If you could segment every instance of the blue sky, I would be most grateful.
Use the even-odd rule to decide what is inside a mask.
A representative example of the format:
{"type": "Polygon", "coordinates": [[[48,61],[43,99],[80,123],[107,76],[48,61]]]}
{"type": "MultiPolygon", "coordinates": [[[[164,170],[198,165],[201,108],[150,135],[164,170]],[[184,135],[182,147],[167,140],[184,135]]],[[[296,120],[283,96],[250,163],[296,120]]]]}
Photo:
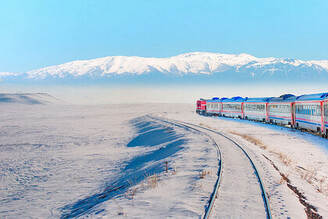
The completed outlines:
{"type": "Polygon", "coordinates": [[[55,0],[51,1],[43,0],[0,0],[0,71],[21,72],[75,60],[96,58],[115,55],[132,55],[150,57],[166,57],[193,51],[203,51],[223,53],[248,53],[258,57],[288,57],[306,60],[319,59],[328,59],[328,1],[324,0],[313,1],[291,0],[242,0],[238,1],[230,0],[224,1],[188,0],[88,0],[55,0]]]}

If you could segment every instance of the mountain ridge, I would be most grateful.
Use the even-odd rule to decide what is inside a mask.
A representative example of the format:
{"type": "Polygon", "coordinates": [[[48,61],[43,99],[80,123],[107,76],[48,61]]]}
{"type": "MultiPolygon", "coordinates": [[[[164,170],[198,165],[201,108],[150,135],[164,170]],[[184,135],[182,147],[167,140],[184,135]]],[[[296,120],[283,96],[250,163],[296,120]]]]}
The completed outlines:
{"type": "Polygon", "coordinates": [[[18,77],[22,76],[26,79],[44,79],[48,77],[53,78],[62,78],[71,77],[75,78],[84,77],[109,77],[115,75],[121,75],[130,74],[138,76],[152,72],[156,72],[164,74],[171,74],[180,76],[197,74],[202,75],[212,75],[218,73],[226,72],[230,71],[248,73],[250,78],[263,75],[273,76],[277,72],[287,73],[292,72],[298,72],[301,76],[303,72],[317,72],[320,74],[328,75],[328,60],[318,60],[304,61],[296,59],[286,58],[275,58],[271,57],[265,58],[259,58],[245,53],[239,54],[227,54],[203,52],[192,52],[166,58],[151,58],[135,56],[110,56],[88,60],[79,60],[38,69],[23,73],[0,72],[0,78],[13,77],[18,77]]]}

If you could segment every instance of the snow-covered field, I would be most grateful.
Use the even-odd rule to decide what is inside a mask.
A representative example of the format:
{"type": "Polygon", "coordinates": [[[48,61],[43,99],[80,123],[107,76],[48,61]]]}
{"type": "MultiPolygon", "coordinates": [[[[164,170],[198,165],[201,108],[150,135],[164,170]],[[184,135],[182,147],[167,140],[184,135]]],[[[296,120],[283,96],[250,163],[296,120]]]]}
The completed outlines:
{"type": "MultiPolygon", "coordinates": [[[[171,110],[173,105],[158,104],[154,105],[126,105],[82,106],[3,104],[0,109],[1,130],[0,135],[0,174],[0,218],[51,218],[93,215],[97,217],[110,217],[117,216],[140,217],[189,216],[197,218],[205,212],[205,207],[212,192],[216,178],[218,161],[217,150],[208,141],[206,137],[196,133],[191,133],[181,128],[171,127],[164,123],[153,121],[144,115],[150,113],[160,113],[171,110]],[[209,174],[204,178],[198,176],[203,169],[209,174]]],[[[187,106],[182,105],[177,108],[182,111],[189,110],[187,106]]]]}
{"type": "Polygon", "coordinates": [[[206,117],[198,115],[189,111],[186,113],[163,114],[164,117],[184,121],[203,126],[225,133],[235,139],[243,145],[257,165],[266,187],[273,216],[280,218],[285,218],[289,216],[292,218],[306,218],[303,205],[301,205],[296,194],[289,189],[279,173],[263,155],[271,159],[281,173],[291,180],[291,184],[296,187],[306,197],[306,201],[316,207],[319,214],[325,218],[328,217],[328,140],[322,138],[311,134],[283,127],[255,122],[229,118],[206,117]],[[249,141],[245,140],[249,135],[261,143],[258,147],[249,141]]]}
{"type": "Polygon", "coordinates": [[[177,218],[199,218],[203,216],[217,178],[218,164],[218,151],[211,141],[205,135],[150,118],[145,115],[151,114],[210,127],[231,136],[243,145],[257,165],[265,185],[274,217],[279,218],[306,218],[304,209],[295,193],[289,189],[279,173],[263,155],[269,158],[283,174],[287,175],[293,185],[297,187],[324,218],[328,216],[328,141],[313,135],[276,126],[232,119],[203,117],[194,113],[194,104],[134,104],[87,106],[2,104],[0,110],[0,218],[43,218],[74,217],[111,218],[115,217],[152,218],[172,217],[177,218]],[[262,149],[239,135],[245,134],[260,140],[266,149],[262,149]]]}

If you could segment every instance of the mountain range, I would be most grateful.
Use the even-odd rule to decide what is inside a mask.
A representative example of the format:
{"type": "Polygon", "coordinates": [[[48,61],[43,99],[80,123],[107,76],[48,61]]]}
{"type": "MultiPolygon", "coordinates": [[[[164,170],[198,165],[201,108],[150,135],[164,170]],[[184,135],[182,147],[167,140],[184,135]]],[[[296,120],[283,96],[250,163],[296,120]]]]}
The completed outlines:
{"type": "Polygon", "coordinates": [[[186,78],[195,77],[199,80],[205,77],[206,78],[222,80],[254,80],[258,79],[267,80],[323,80],[328,80],[328,60],[310,61],[304,61],[296,59],[284,58],[258,58],[248,54],[226,54],[202,52],[194,52],[179,55],[167,58],[149,58],[133,56],[112,56],[88,60],[80,60],[43,68],[21,73],[0,72],[0,78],[2,81],[19,79],[20,80],[46,80],[53,79],[61,81],[66,79],[75,80],[81,79],[114,80],[118,78],[121,80],[141,77],[146,78],[186,78]]]}

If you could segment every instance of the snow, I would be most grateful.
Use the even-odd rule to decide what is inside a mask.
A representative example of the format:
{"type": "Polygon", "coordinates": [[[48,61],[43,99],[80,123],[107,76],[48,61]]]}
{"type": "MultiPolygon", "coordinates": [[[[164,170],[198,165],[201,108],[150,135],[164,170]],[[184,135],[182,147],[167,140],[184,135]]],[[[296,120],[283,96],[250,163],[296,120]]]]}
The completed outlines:
{"type": "Polygon", "coordinates": [[[103,216],[109,218],[117,215],[122,207],[125,216],[131,217],[138,215],[146,217],[170,215],[174,217],[179,217],[188,215],[198,218],[204,214],[206,206],[215,184],[218,165],[217,150],[208,140],[205,136],[163,123],[154,121],[144,116],[145,112],[162,113],[169,110],[173,106],[163,104],[84,106],[5,104],[0,109],[1,130],[0,135],[0,166],[1,170],[0,185],[0,217],[11,218],[31,217],[36,218],[57,218],[61,216],[73,217],[82,211],[82,215],[93,215],[97,217],[103,216]],[[159,185],[154,188],[149,188],[145,176],[155,174],[159,177],[159,185]],[[139,188],[132,205],[129,191],[135,188],[139,188]],[[198,174],[203,170],[208,171],[208,175],[202,179],[198,174]],[[168,173],[165,172],[164,161],[168,161],[168,173]],[[115,187],[125,186],[116,191],[115,187]]]}
{"type": "Polygon", "coordinates": [[[308,63],[312,63],[312,64],[320,66],[325,69],[328,69],[328,60],[314,60],[312,61],[308,61],[308,63]]]}
{"type": "MultiPolygon", "coordinates": [[[[304,65],[317,70],[328,70],[328,60],[316,61],[306,61],[290,59],[275,58],[271,57],[267,58],[258,58],[248,54],[226,54],[202,52],[193,52],[166,58],[151,58],[132,56],[111,56],[89,60],[82,60],[65,63],[60,65],[52,66],[34,70],[27,72],[28,78],[38,78],[42,79],[48,76],[63,78],[64,77],[70,75],[74,77],[79,77],[84,75],[101,77],[116,74],[124,74],[128,73],[138,75],[155,71],[163,73],[169,73],[181,75],[186,74],[211,74],[226,71],[232,69],[237,70],[244,66],[247,68],[262,68],[274,71],[271,65],[276,65],[280,64],[289,65],[297,67],[301,65],[304,65]]],[[[4,76],[11,75],[11,73],[1,73],[0,75],[4,76]]]]}
{"type": "Polygon", "coordinates": [[[232,216],[240,218],[247,214],[249,218],[266,218],[266,211],[262,196],[262,193],[260,189],[260,184],[253,168],[247,156],[231,141],[217,134],[209,133],[219,144],[222,156],[222,171],[220,184],[218,194],[211,215],[212,218],[219,218],[217,217],[228,218],[232,216]]]}
{"type": "Polygon", "coordinates": [[[2,81],[4,77],[16,76],[21,75],[21,73],[7,72],[0,72],[0,81],[2,81]]]}
{"type": "Polygon", "coordinates": [[[15,73],[9,72],[0,72],[0,76],[6,76],[15,75],[15,73]]]}
{"type": "Polygon", "coordinates": [[[287,188],[286,184],[280,184],[281,177],[277,173],[263,156],[263,154],[270,158],[281,171],[288,176],[294,186],[301,190],[305,195],[309,202],[318,208],[319,212],[324,218],[328,216],[328,156],[328,140],[322,138],[311,134],[283,127],[236,119],[198,116],[192,112],[187,114],[175,114],[167,115],[167,117],[183,121],[188,121],[195,124],[203,124],[214,129],[222,132],[241,142],[256,162],[262,178],[267,189],[270,204],[273,214],[277,217],[305,218],[304,211],[301,211],[304,207],[299,204],[294,194],[287,188]],[[265,151],[247,141],[239,136],[230,133],[235,132],[249,135],[261,140],[268,147],[265,151]],[[291,165],[286,165],[278,158],[277,153],[285,154],[291,161],[291,165]],[[315,173],[313,178],[308,181],[303,177],[308,173],[304,170],[315,173]],[[317,191],[324,188],[322,193],[317,191]]]}
{"type": "Polygon", "coordinates": [[[0,103],[1,105],[6,104],[14,104],[12,103],[21,104],[64,104],[64,102],[46,93],[15,93],[17,94],[9,93],[0,93],[0,103]]]}
{"type": "MultiPolygon", "coordinates": [[[[217,178],[218,164],[218,151],[206,135],[150,118],[146,115],[150,114],[208,126],[229,135],[241,144],[249,154],[257,166],[267,191],[272,212],[275,218],[306,218],[303,208],[295,194],[282,182],[279,174],[263,155],[269,157],[276,165],[306,197],[309,202],[318,208],[318,213],[324,217],[328,216],[328,195],[317,190],[328,185],[326,180],[320,181],[328,176],[328,151],[327,140],[310,134],[282,127],[235,119],[205,117],[195,114],[194,104],[134,104],[83,106],[59,105],[28,105],[12,103],[1,105],[0,110],[0,198],[0,218],[39,218],[68,216],[72,217],[79,212],[81,217],[104,218],[122,217],[133,218],[161,218],[165,217],[182,218],[199,218],[203,216],[217,178]],[[250,135],[261,140],[268,148],[261,149],[237,135],[231,134],[232,131],[250,135]],[[309,182],[301,177],[304,172],[302,168],[314,170],[316,174],[309,182]],[[285,165],[277,156],[278,151],[292,159],[290,165],[285,165]],[[158,177],[155,187],[150,186],[149,177],[154,174],[158,177]],[[203,179],[199,175],[204,169],[207,174],[203,179]],[[168,172],[165,171],[165,161],[168,162],[168,172]]],[[[232,202],[232,198],[220,196],[220,189],[217,200],[232,202]]],[[[250,177],[248,187],[255,184],[250,177]]],[[[213,215],[218,214],[214,207],[213,215]]],[[[220,208],[220,202],[214,205],[220,208]]],[[[230,212],[223,212],[228,216],[230,212]]]]}

